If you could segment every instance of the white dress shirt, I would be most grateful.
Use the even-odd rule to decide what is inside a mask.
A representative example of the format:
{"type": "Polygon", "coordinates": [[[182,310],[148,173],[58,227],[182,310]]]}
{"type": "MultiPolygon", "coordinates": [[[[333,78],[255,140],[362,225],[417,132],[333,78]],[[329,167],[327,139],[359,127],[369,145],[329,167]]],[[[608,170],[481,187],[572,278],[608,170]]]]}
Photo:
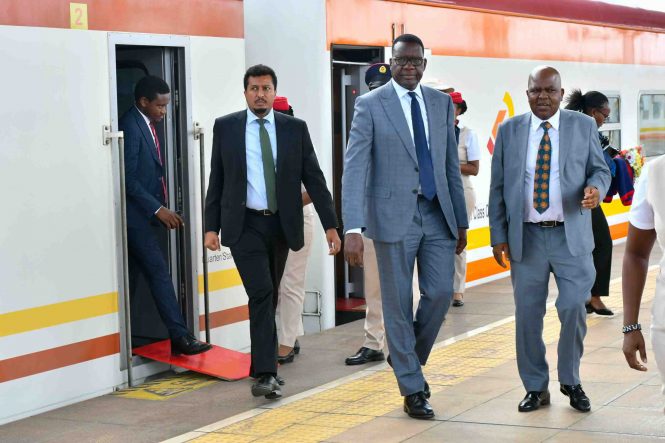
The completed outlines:
{"type": "Polygon", "coordinates": [[[643,168],[636,185],[629,216],[629,222],[638,229],[645,230],[651,230],[655,229],[655,218],[653,208],[647,199],[648,181],[648,163],[643,168]]]}
{"type": "MultiPolygon", "coordinates": [[[[391,82],[399,99],[407,124],[409,128],[412,140],[414,139],[413,126],[411,115],[411,96],[407,93],[412,92],[401,86],[391,78],[391,82]]],[[[416,95],[424,124],[425,132],[429,149],[429,133],[427,113],[422,91],[420,84],[418,84],[414,91],[416,95]]]]}
{"type": "Polygon", "coordinates": [[[548,120],[542,120],[532,113],[527,153],[524,185],[525,189],[524,196],[524,218],[525,222],[557,221],[564,222],[564,217],[561,192],[559,161],[559,137],[560,111],[558,111],[548,120]],[[544,134],[544,129],[540,126],[544,121],[548,121],[552,126],[548,131],[552,153],[550,163],[549,192],[549,208],[541,214],[533,207],[534,178],[537,156],[541,140],[544,134]]]}
{"type": "MultiPolygon", "coordinates": [[[[262,210],[268,208],[261,147],[260,143],[259,128],[260,130],[259,118],[251,111],[247,108],[247,118],[245,139],[246,147],[247,183],[246,207],[251,209],[262,210]]],[[[263,117],[265,121],[264,125],[269,135],[275,167],[277,163],[277,153],[276,132],[274,114],[272,108],[267,116],[263,117]]]]}

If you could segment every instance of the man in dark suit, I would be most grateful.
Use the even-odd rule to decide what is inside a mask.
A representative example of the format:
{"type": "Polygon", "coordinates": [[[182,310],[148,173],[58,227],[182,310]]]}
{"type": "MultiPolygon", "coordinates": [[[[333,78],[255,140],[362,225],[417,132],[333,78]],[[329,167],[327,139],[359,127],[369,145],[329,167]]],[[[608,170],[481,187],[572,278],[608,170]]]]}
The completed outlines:
{"type": "Polygon", "coordinates": [[[205,246],[212,250],[219,250],[221,243],[230,248],[248,297],[252,361],[250,375],[257,379],[252,388],[252,395],[273,399],[281,397],[277,377],[277,340],[273,299],[277,292],[289,249],[300,250],[304,244],[301,182],[305,186],[325,230],[331,256],[339,252],[341,243],[336,230],[337,220],[331,196],[318,163],[305,121],[272,111],[273,102],[276,94],[277,78],[273,70],[265,65],[256,65],[248,69],[244,77],[244,91],[248,109],[217,118],[213,131],[213,149],[205,212],[206,235],[205,246]]]}
{"type": "Polygon", "coordinates": [[[171,351],[174,355],[181,354],[197,354],[208,350],[211,346],[196,339],[188,330],[179,307],[166,260],[158,243],[156,230],[165,228],[174,230],[185,224],[180,216],[166,207],[166,187],[163,168],[163,155],[155,126],[166,115],[166,107],[170,100],[170,88],[162,79],[152,76],[146,76],[138,82],[135,89],[135,105],[123,115],[119,122],[119,129],[124,132],[125,146],[124,144],[128,250],[132,265],[137,267],[145,276],[159,313],[169,332],[171,340],[171,351]]]}

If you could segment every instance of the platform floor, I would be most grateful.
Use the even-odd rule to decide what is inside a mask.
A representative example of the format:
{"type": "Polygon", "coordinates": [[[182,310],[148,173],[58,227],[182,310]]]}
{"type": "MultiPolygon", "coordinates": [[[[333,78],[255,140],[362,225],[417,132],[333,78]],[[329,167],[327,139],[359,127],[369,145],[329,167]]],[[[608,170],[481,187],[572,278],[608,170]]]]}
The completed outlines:
{"type": "MultiPolygon", "coordinates": [[[[301,339],[302,352],[293,364],[285,365],[279,372],[287,381],[282,400],[275,402],[252,398],[249,392],[251,380],[229,383],[183,374],[159,380],[142,389],[96,398],[0,427],[0,442],[91,441],[116,442],[155,442],[166,440],[173,442],[292,442],[511,441],[655,441],[665,438],[665,418],[659,377],[653,362],[645,374],[628,369],[621,352],[621,300],[619,274],[624,246],[615,246],[612,292],[606,303],[619,314],[610,319],[590,315],[581,374],[584,388],[592,400],[592,411],[586,415],[573,410],[558,390],[556,379],[556,346],[559,326],[554,307],[548,309],[545,326],[545,334],[551,371],[552,405],[530,414],[517,413],[517,404],[524,394],[516,369],[512,293],[509,280],[505,279],[469,289],[464,308],[452,308],[425,371],[433,392],[431,402],[437,414],[435,420],[421,421],[408,418],[401,410],[401,401],[393,375],[385,363],[347,368],[343,359],[362,344],[362,320],[301,339]]],[[[651,271],[640,320],[648,328],[650,301],[653,295],[656,271],[651,271]]],[[[660,258],[660,250],[655,250],[652,259],[654,265],[660,258]]],[[[551,304],[556,296],[556,288],[552,283],[551,304]]]]}

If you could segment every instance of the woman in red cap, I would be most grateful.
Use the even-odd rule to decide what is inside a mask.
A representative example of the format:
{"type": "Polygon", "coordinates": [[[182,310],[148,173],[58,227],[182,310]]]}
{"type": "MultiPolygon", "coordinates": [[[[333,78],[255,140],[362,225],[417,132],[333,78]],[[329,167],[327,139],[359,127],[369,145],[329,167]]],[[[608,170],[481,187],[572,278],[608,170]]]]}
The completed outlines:
{"type": "MultiPolygon", "coordinates": [[[[474,189],[469,176],[476,176],[479,171],[480,150],[476,134],[469,128],[460,124],[458,118],[467,111],[467,105],[460,92],[449,92],[455,107],[456,126],[455,131],[458,143],[458,151],[466,204],[467,215],[470,223],[474,213],[476,197],[474,189]]],[[[464,305],[463,296],[465,290],[466,272],[466,250],[455,257],[455,273],[453,287],[454,294],[452,305],[455,307],[460,307],[464,305]]]]}

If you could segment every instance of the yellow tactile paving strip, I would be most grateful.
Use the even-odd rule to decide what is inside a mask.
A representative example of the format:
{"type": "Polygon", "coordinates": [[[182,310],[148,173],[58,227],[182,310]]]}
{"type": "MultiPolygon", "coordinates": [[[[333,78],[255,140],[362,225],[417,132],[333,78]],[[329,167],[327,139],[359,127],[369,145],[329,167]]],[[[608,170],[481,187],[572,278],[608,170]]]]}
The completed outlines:
{"type": "MultiPolygon", "coordinates": [[[[220,428],[188,441],[193,442],[267,442],[284,441],[298,443],[321,442],[356,426],[388,413],[401,406],[403,400],[399,393],[393,372],[388,368],[285,405],[272,409],[253,417],[220,428]]],[[[494,368],[515,359],[514,337],[515,323],[511,321],[473,336],[459,340],[451,344],[434,349],[424,370],[433,394],[472,377],[485,373],[494,368]]],[[[547,311],[544,324],[544,339],[546,344],[557,342],[560,326],[555,307],[551,306],[547,311]]],[[[614,281],[610,288],[610,296],[603,301],[616,313],[622,310],[621,281],[614,281]]],[[[643,300],[645,304],[653,298],[657,269],[649,273],[643,300]]],[[[589,328],[603,321],[600,317],[589,316],[587,322],[589,328]]]]}
{"type": "Polygon", "coordinates": [[[156,400],[161,401],[170,399],[176,397],[185,393],[194,391],[209,385],[219,382],[219,379],[205,375],[192,372],[187,372],[175,375],[142,384],[133,388],[129,388],[118,391],[111,394],[120,397],[147,400],[156,400]]]}

